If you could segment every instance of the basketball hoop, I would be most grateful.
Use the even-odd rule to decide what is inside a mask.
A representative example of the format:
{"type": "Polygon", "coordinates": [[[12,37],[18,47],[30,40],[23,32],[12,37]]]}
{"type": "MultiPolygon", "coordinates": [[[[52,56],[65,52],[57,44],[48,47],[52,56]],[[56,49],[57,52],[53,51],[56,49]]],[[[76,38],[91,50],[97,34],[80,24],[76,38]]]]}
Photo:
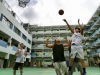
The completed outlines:
{"type": "Polygon", "coordinates": [[[26,8],[27,3],[31,1],[29,0],[18,0],[19,2],[19,6],[24,8],[25,6],[26,8]]]}

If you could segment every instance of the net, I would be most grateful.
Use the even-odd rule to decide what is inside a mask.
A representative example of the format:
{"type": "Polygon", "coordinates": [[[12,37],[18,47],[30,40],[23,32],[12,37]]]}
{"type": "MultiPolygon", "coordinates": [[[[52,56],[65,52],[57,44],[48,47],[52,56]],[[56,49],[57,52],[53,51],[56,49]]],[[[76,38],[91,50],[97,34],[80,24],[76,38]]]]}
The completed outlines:
{"type": "Polygon", "coordinates": [[[27,3],[31,1],[29,0],[18,0],[19,2],[19,6],[24,8],[25,6],[26,8],[27,3]]]}

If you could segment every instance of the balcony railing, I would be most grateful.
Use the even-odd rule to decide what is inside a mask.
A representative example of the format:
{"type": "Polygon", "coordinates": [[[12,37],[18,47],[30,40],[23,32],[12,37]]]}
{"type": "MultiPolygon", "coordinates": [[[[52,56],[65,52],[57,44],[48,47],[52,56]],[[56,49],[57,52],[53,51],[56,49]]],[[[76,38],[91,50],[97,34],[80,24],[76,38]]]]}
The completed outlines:
{"type": "Polygon", "coordinates": [[[12,14],[19,23],[22,24],[22,22],[18,16],[17,15],[13,15],[15,14],[12,9],[8,4],[5,0],[4,5],[8,11],[12,14]]]}
{"type": "Polygon", "coordinates": [[[95,23],[94,21],[87,30],[88,32],[96,23],[97,22],[100,20],[100,17],[98,17],[95,19],[95,23]]]}
{"type": "Polygon", "coordinates": [[[91,34],[89,38],[93,37],[94,35],[95,37],[95,33],[96,34],[100,31],[100,27],[99,26],[98,30],[96,30],[92,35],[91,34]]]}
{"type": "Polygon", "coordinates": [[[100,38],[97,39],[97,40],[93,42],[89,45],[86,47],[91,47],[96,45],[96,44],[100,43],[100,38]]]}
{"type": "Polygon", "coordinates": [[[57,34],[61,33],[59,34],[64,33],[70,33],[72,32],[65,30],[67,31],[64,30],[60,30],[62,31],[44,31],[46,32],[43,31],[39,32],[41,31],[37,32],[30,32],[33,34],[38,34],[36,35],[41,34],[46,34],[44,35],[49,34],[57,34]]]}
{"type": "Polygon", "coordinates": [[[14,46],[13,45],[12,50],[17,51],[18,49],[18,47],[14,46]]]}
{"type": "Polygon", "coordinates": [[[7,48],[7,43],[5,41],[1,40],[0,41],[0,46],[7,48]]]}
{"type": "Polygon", "coordinates": [[[97,52],[100,53],[100,49],[97,49],[97,52]]]}

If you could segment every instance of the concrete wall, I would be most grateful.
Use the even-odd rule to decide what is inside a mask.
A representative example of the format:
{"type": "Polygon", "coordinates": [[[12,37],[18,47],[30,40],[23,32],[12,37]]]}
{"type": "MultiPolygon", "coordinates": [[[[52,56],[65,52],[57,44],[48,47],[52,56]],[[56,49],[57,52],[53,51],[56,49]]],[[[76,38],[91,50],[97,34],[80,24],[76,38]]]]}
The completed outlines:
{"type": "Polygon", "coordinates": [[[0,52],[2,52],[14,55],[15,53],[16,52],[12,50],[12,47],[7,47],[7,48],[0,46],[0,52]]]}

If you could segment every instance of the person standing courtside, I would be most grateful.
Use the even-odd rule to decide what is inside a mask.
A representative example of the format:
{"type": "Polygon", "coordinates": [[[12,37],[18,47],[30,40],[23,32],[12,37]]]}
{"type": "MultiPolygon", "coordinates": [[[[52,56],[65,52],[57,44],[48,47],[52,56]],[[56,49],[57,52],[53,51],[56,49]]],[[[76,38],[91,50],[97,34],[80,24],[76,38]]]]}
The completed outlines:
{"type": "Polygon", "coordinates": [[[22,42],[20,45],[20,49],[17,50],[15,54],[16,56],[17,54],[17,56],[14,67],[13,66],[14,73],[13,71],[13,75],[16,75],[16,69],[17,71],[19,66],[20,68],[20,75],[22,75],[23,71],[24,58],[26,55],[27,57],[27,52],[22,48],[24,48],[24,44],[22,42]]]}
{"type": "Polygon", "coordinates": [[[53,48],[53,52],[54,64],[55,70],[57,74],[58,75],[63,75],[61,74],[68,75],[67,72],[67,68],[65,59],[64,54],[64,47],[69,46],[69,43],[67,39],[66,38],[66,43],[64,44],[60,44],[60,40],[58,39],[56,39],[55,44],[48,44],[48,40],[51,38],[47,37],[46,42],[46,47],[53,48]]]}
{"type": "Polygon", "coordinates": [[[82,38],[83,32],[83,27],[80,23],[80,21],[78,18],[78,23],[80,28],[76,27],[78,28],[75,28],[75,31],[72,29],[66,20],[67,19],[63,19],[64,22],[66,23],[73,35],[72,36],[71,49],[71,56],[69,64],[69,73],[67,74],[71,75],[72,74],[71,71],[73,63],[75,57],[76,55],[76,57],[81,59],[81,63],[82,65],[83,71],[82,75],[86,75],[85,66],[86,68],[85,64],[84,59],[84,54],[82,45],[82,41],[83,37],[82,38]]]}

